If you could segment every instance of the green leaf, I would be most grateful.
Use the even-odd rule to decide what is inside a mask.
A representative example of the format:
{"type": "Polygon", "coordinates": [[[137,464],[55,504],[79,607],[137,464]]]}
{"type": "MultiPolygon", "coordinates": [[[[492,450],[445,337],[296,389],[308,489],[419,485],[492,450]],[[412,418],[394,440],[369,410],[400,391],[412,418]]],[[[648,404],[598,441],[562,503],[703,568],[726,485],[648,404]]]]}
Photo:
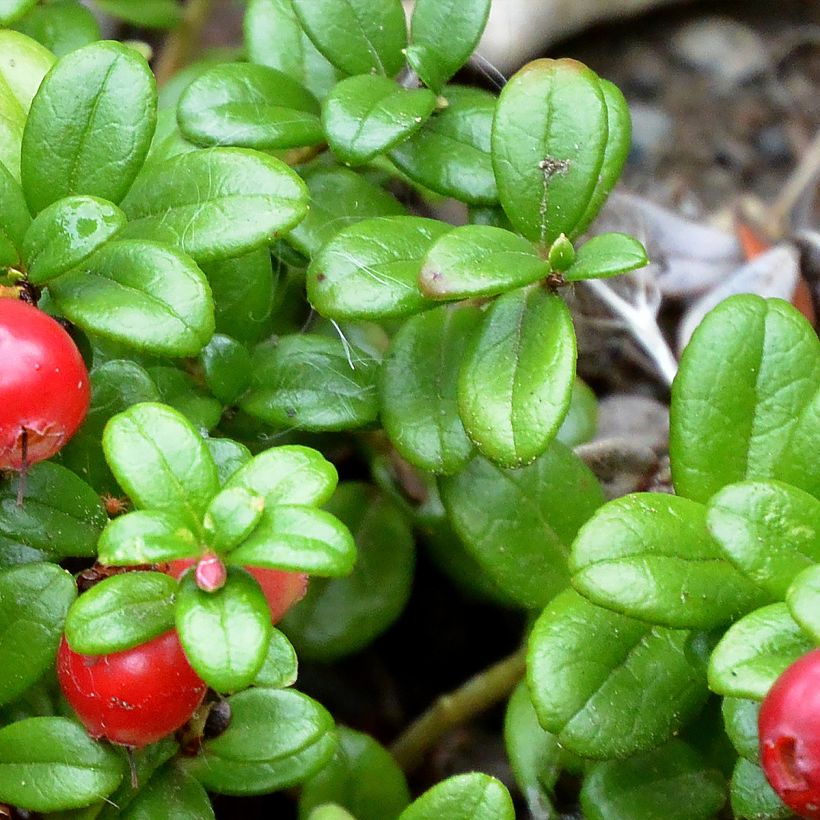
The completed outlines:
{"type": "Polygon", "coordinates": [[[796,577],[788,590],[786,601],[790,614],[806,633],[810,635],[816,642],[820,644],[820,615],[817,604],[820,594],[820,566],[815,565],[806,569],[796,577]]]}
{"type": "Polygon", "coordinates": [[[177,410],[200,432],[212,430],[218,425],[223,413],[223,404],[203,389],[192,375],[177,367],[151,367],[148,372],[158,388],[161,402],[177,410]]]}
{"type": "Polygon", "coordinates": [[[576,281],[597,278],[607,278],[646,266],[649,262],[645,248],[637,239],[622,233],[604,233],[592,238],[577,249],[574,261],[563,274],[566,281],[576,281]]]}
{"type": "Polygon", "coordinates": [[[791,663],[814,647],[814,643],[800,628],[790,615],[785,603],[777,603],[757,609],[732,625],[712,652],[708,671],[710,688],[719,695],[762,700],[775,680],[791,663]]]}
{"type": "Polygon", "coordinates": [[[441,93],[444,84],[466,63],[478,44],[487,21],[492,0],[476,0],[467,4],[459,0],[417,0],[411,21],[411,38],[406,53],[408,62],[427,86],[437,93],[441,93]]]}
{"type": "Polygon", "coordinates": [[[794,425],[782,450],[775,469],[778,478],[810,493],[820,499],[820,461],[813,456],[820,447],[820,387],[813,397],[805,404],[794,425]]]}
{"type": "Polygon", "coordinates": [[[220,692],[231,692],[249,686],[262,668],[272,630],[268,606],[262,590],[249,573],[237,568],[229,568],[227,584],[215,592],[206,592],[198,589],[192,573],[186,574],[180,581],[176,614],[176,625],[185,654],[197,674],[211,687],[220,692]]]}
{"type": "Polygon", "coordinates": [[[296,445],[286,445],[266,450],[238,470],[227,483],[226,487],[242,487],[263,497],[267,507],[278,505],[321,505],[331,497],[338,481],[338,477],[335,467],[319,452],[310,448],[296,445]]]}
{"type": "Polygon", "coordinates": [[[820,501],[807,493],[780,482],[749,482],[727,485],[709,500],[707,520],[710,531],[730,561],[758,586],[764,589],[775,599],[782,600],[794,577],[802,570],[820,561],[820,501]]]}
{"type": "Polygon", "coordinates": [[[301,220],[307,211],[307,189],[297,175],[280,160],[255,151],[239,148],[214,148],[175,156],[149,165],[136,181],[122,205],[130,221],[125,236],[159,240],[176,246],[199,262],[217,261],[246,254],[269,243],[274,236],[286,232],[301,220]]]}
{"type": "Polygon", "coordinates": [[[440,782],[424,793],[400,814],[399,820],[450,820],[514,820],[515,812],[511,797],[505,786],[498,780],[486,774],[475,772],[454,776],[440,782]]]}
{"type": "Polygon", "coordinates": [[[155,820],[160,817],[168,817],[177,820],[215,820],[215,816],[209,797],[200,783],[191,776],[178,768],[169,764],[154,775],[122,814],[123,820],[155,820]]]}
{"type": "Polygon", "coordinates": [[[566,447],[554,442],[546,453],[529,466],[515,470],[503,469],[480,457],[473,459],[464,470],[454,476],[440,479],[439,486],[448,517],[469,553],[500,588],[522,606],[532,608],[543,607],[570,582],[566,561],[570,545],[580,527],[604,501],[603,492],[591,471],[566,447]]]}
{"type": "Polygon", "coordinates": [[[553,599],[536,622],[529,640],[528,684],[538,718],[544,728],[556,734],[562,746],[585,757],[600,758],[623,757],[654,748],[675,734],[702,706],[707,696],[705,673],[707,648],[700,649],[693,633],[653,626],[592,605],[571,589],[553,599]]]}
{"type": "Polygon", "coordinates": [[[130,0],[93,0],[94,4],[104,12],[139,27],[154,28],[172,28],[182,21],[182,7],[174,0],[141,0],[137,4],[130,0]]]}
{"type": "Polygon", "coordinates": [[[174,598],[177,588],[177,580],[160,572],[126,572],[106,579],[92,587],[79,598],[69,611],[65,626],[66,639],[73,651],[86,655],[98,655],[122,651],[146,642],[172,629],[174,625],[174,598]]]}
{"type": "Polygon", "coordinates": [[[314,431],[331,431],[355,428],[374,422],[378,413],[378,400],[375,383],[377,368],[372,360],[347,347],[341,340],[311,335],[296,334],[279,338],[258,346],[252,356],[252,377],[249,389],[238,403],[245,412],[270,424],[286,429],[292,428],[314,431]]]}
{"type": "Polygon", "coordinates": [[[8,703],[18,698],[53,665],[62,632],[66,613],[76,594],[76,587],[70,574],[56,565],[47,563],[31,563],[0,571],[0,671],[0,703],[8,703]]]}
{"type": "Polygon", "coordinates": [[[606,172],[605,156],[615,172],[608,181],[611,188],[623,163],[606,156],[608,140],[608,106],[598,76],[583,64],[569,59],[541,59],[528,64],[512,77],[501,92],[493,124],[492,154],[500,201],[514,226],[527,238],[549,247],[562,232],[571,239],[580,233],[589,217],[588,208],[606,172]]]}
{"type": "Polygon", "coordinates": [[[103,447],[112,472],[137,508],[166,512],[176,516],[195,533],[201,532],[201,518],[211,499],[219,489],[216,467],[202,438],[180,413],[164,405],[143,402],[110,419],[104,431],[103,447]]]}
{"type": "Polygon", "coordinates": [[[252,684],[257,687],[281,689],[288,687],[295,683],[298,673],[298,660],[295,650],[285,635],[277,629],[273,629],[263,664],[252,684]]]}
{"type": "Polygon", "coordinates": [[[366,163],[405,140],[419,129],[436,107],[436,95],[427,89],[406,89],[389,78],[380,75],[362,74],[340,81],[329,94],[322,105],[322,123],[328,144],[336,155],[348,165],[360,165],[366,163]]]}
{"type": "Polygon", "coordinates": [[[325,766],[303,785],[299,800],[299,816],[305,820],[315,808],[328,803],[333,803],[349,810],[357,820],[395,820],[411,800],[405,776],[389,752],[369,735],[344,727],[338,727],[339,744],[333,757],[325,766]]]}
{"type": "Polygon", "coordinates": [[[17,25],[18,30],[38,41],[58,57],[59,57],[102,38],[99,23],[91,11],[76,0],[56,0],[45,5],[35,6],[17,25]]]}
{"type": "Polygon", "coordinates": [[[790,809],[785,806],[769,784],[762,769],[753,762],[741,758],[737,761],[731,780],[731,805],[734,816],[740,818],[754,818],[754,820],[789,820],[794,817],[790,809]]]}
{"type": "Polygon", "coordinates": [[[17,182],[20,178],[20,155],[24,129],[31,102],[44,77],[54,62],[54,55],[35,40],[23,34],[10,30],[0,30],[0,99],[0,111],[4,112],[0,120],[0,162],[17,182]]]}
{"type": "Polygon", "coordinates": [[[171,512],[137,510],[111,520],[100,537],[98,549],[98,559],[106,565],[122,566],[150,564],[197,556],[201,551],[200,543],[183,518],[171,512]]]}
{"type": "Polygon", "coordinates": [[[59,276],[85,261],[88,257],[122,230],[126,222],[125,216],[117,206],[105,200],[88,196],[71,196],[56,201],[40,212],[34,220],[25,236],[23,251],[29,280],[32,284],[39,285],[59,276]]]}
{"type": "Polygon", "coordinates": [[[349,482],[341,485],[326,507],[327,511],[341,520],[352,532],[357,548],[357,559],[354,569],[346,578],[312,579],[305,599],[285,616],[280,627],[293,642],[300,656],[330,661],[361,649],[388,628],[403,610],[411,590],[414,560],[414,545],[411,531],[400,511],[375,488],[359,483],[349,482]]]}
{"type": "Polygon", "coordinates": [[[662,817],[669,820],[712,820],[721,809],[726,800],[725,778],[721,772],[709,767],[696,751],[680,740],[673,740],[660,748],[623,760],[604,761],[594,764],[585,776],[580,798],[585,817],[589,820],[655,820],[662,817]]]}
{"type": "Polygon", "coordinates": [[[375,73],[392,76],[402,68],[404,62],[403,51],[406,45],[406,23],[400,0],[299,0],[291,0],[294,9],[304,29],[318,50],[340,70],[350,75],[375,73]]]}
{"type": "Polygon", "coordinates": [[[673,628],[711,629],[730,622],[763,602],[760,590],[727,561],[706,526],[706,508],[701,504],[664,493],[635,493],[606,503],[581,529],[573,545],[569,563],[573,586],[593,603],[635,618],[673,628]]]}
{"type": "Polygon", "coordinates": [[[738,754],[750,761],[755,763],[759,761],[759,751],[758,720],[760,705],[757,701],[743,698],[723,697],[722,702],[722,714],[726,732],[738,754]]]}
{"type": "Polygon", "coordinates": [[[311,575],[328,576],[349,575],[356,559],[356,546],[348,529],[330,513],[307,506],[289,505],[277,505],[266,508],[258,524],[246,540],[227,557],[231,564],[306,572],[311,575]]]}
{"type": "Polygon", "coordinates": [[[458,371],[468,342],[481,317],[479,309],[469,307],[454,309],[443,306],[409,319],[395,335],[380,372],[380,416],[385,431],[400,454],[413,465],[433,473],[450,474],[459,470],[471,458],[473,447],[464,430],[458,411],[456,393],[458,371]]]}
{"type": "Polygon", "coordinates": [[[265,505],[264,499],[259,495],[241,487],[232,487],[223,490],[212,499],[203,517],[203,525],[210,544],[217,551],[229,550],[240,544],[256,527],[262,517],[265,505]]]}
{"type": "Polygon", "coordinates": [[[531,243],[519,236],[501,228],[481,225],[468,225],[453,229],[437,240],[425,257],[419,276],[419,286],[425,297],[432,299],[457,299],[494,295],[534,282],[549,275],[550,268],[547,262],[537,255],[531,243]]]}
{"type": "Polygon", "coordinates": [[[88,45],[61,58],[43,82],[33,101],[23,135],[21,169],[24,192],[32,212],[37,213],[56,200],[75,194],[88,194],[118,203],[130,188],[147,155],[156,123],[156,92],[154,78],[145,60],[132,49],[114,41],[103,41],[88,45]]]}
{"type": "Polygon", "coordinates": [[[216,464],[220,485],[224,485],[238,470],[252,459],[252,455],[249,449],[243,445],[230,439],[220,438],[206,438],[206,444],[216,464]]]}
{"type": "Polygon", "coordinates": [[[540,287],[513,291],[500,297],[491,305],[465,353],[458,384],[459,411],[468,435],[484,455],[503,466],[518,467],[530,462],[543,452],[557,432],[568,410],[575,376],[576,344],[571,315],[560,297],[540,287]]]}
{"type": "Polygon", "coordinates": [[[108,243],[92,256],[79,268],[50,283],[50,292],[64,314],[83,329],[148,352],[169,356],[196,355],[211,337],[214,327],[212,296],[205,277],[191,259],[172,248],[153,242],[125,240],[108,243]]]}
{"type": "Polygon", "coordinates": [[[561,748],[556,737],[542,728],[538,722],[525,682],[518,685],[510,699],[506,710],[504,724],[504,738],[506,751],[517,785],[525,797],[532,816],[546,820],[557,816],[551,802],[551,795],[561,770],[561,748]]]}
{"type": "Polygon", "coordinates": [[[346,168],[332,166],[326,167],[319,165],[305,173],[305,181],[311,194],[310,209],[306,218],[288,234],[287,241],[308,258],[315,256],[323,246],[342,229],[367,218],[396,216],[405,214],[405,208],[391,195],[361,175],[346,168]]]}
{"type": "Polygon", "coordinates": [[[184,759],[183,766],[209,790],[217,793],[243,795],[262,794],[290,787],[305,780],[328,762],[337,744],[331,715],[317,702],[294,690],[251,689],[229,697],[232,716],[231,723],[227,730],[217,738],[204,743],[201,753],[195,757],[184,759]]]}
{"type": "Polygon", "coordinates": [[[598,409],[597,398],[593,392],[580,378],[576,378],[574,384],[568,412],[556,436],[557,440],[570,447],[591,441],[596,435],[598,423],[598,409]]]}
{"type": "Polygon", "coordinates": [[[315,145],[323,141],[319,104],[312,94],[286,74],[268,66],[245,63],[226,63],[209,69],[194,80],[181,95],[177,113],[180,130],[185,138],[202,145],[229,145],[266,150],[315,145]]]}
{"type": "Polygon", "coordinates": [[[33,811],[49,812],[86,806],[109,794],[116,788],[123,776],[123,760],[113,749],[92,740],[80,725],[69,719],[60,717],[35,717],[15,723],[0,729],[0,796],[5,801],[33,811]]]}
{"type": "Polygon", "coordinates": [[[16,22],[26,14],[36,2],[36,0],[0,0],[0,26],[9,26],[16,22]]]}
{"type": "Polygon", "coordinates": [[[366,219],[339,231],[315,256],[308,270],[307,287],[309,302],[325,317],[339,319],[381,319],[411,315],[425,308],[425,300],[417,284],[422,261],[431,246],[449,227],[436,220],[412,216],[393,216],[366,219]]]}
{"type": "Polygon", "coordinates": [[[788,303],[747,294],[730,297],[710,312],[698,327],[683,354],[672,392],[670,438],[673,482],[679,494],[704,502],[724,486],[745,479],[779,478],[780,457],[798,426],[800,417],[816,394],[820,373],[820,342],[806,319],[788,303]]]}
{"type": "Polygon", "coordinates": [[[443,90],[448,106],[436,112],[416,134],[393,150],[389,156],[399,169],[415,182],[440,194],[453,197],[469,204],[490,205],[498,202],[498,194],[491,156],[491,128],[497,100],[492,94],[475,88],[453,85],[443,90]]]}
{"type": "MultiPolygon", "coordinates": [[[[3,164],[0,156],[0,269],[19,265],[23,258],[22,250],[24,237],[32,221],[25,200],[22,189],[3,164]]],[[[0,96],[0,107],[2,105],[2,96],[0,96]]],[[[2,140],[2,131],[0,130],[0,140],[2,140]]],[[[2,88],[0,84],[0,95],[2,95],[2,88]]],[[[2,124],[0,120],[0,129],[2,129],[2,124]]],[[[0,32],[0,41],[3,33],[0,32]]]]}
{"type": "Polygon", "coordinates": [[[323,99],[337,81],[336,69],[318,52],[304,32],[289,0],[250,0],[244,16],[244,37],[248,56],[251,62],[269,66],[286,74],[308,89],[317,99],[323,99]]]}
{"type": "Polygon", "coordinates": [[[16,499],[20,477],[0,484],[0,566],[48,558],[58,560],[64,557],[91,557],[95,555],[97,540],[108,519],[99,497],[94,490],[68,469],[52,462],[43,462],[31,468],[25,479],[23,506],[17,506],[16,499]]]}
{"type": "Polygon", "coordinates": [[[236,340],[226,335],[215,334],[201,352],[201,360],[206,384],[213,394],[224,404],[232,404],[244,391],[251,379],[251,359],[246,347],[236,340]]]}

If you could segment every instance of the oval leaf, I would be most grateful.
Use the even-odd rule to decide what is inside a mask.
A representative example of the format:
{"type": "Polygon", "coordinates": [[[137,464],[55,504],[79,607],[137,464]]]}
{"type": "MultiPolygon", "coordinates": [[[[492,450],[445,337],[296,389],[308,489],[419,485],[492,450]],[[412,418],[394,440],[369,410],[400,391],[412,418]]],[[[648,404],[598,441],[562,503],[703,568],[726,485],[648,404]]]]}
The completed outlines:
{"type": "Polygon", "coordinates": [[[290,686],[296,681],[298,673],[298,659],[294,648],[284,634],[277,629],[273,629],[271,637],[263,664],[253,683],[255,687],[272,688],[285,688],[290,686]]]}
{"type": "Polygon", "coordinates": [[[512,800],[506,787],[496,779],[483,773],[474,772],[454,776],[440,782],[424,793],[399,815],[399,820],[437,820],[445,817],[449,820],[514,820],[515,812],[512,800]]]}
{"type": "Polygon", "coordinates": [[[647,265],[649,261],[644,247],[637,239],[622,233],[605,233],[594,237],[582,245],[576,252],[574,261],[563,274],[565,281],[574,281],[615,276],[647,265]]]}
{"type": "Polygon", "coordinates": [[[150,780],[134,799],[128,805],[122,815],[122,820],[154,820],[159,817],[172,817],[176,820],[214,820],[215,816],[209,797],[198,781],[186,773],[172,766],[168,765],[152,776],[150,780]]]}
{"type": "Polygon", "coordinates": [[[56,2],[35,6],[18,24],[18,29],[43,45],[58,57],[101,39],[100,25],[93,13],[77,0],[60,0],[56,2]]]}
{"type": "MultiPolygon", "coordinates": [[[[21,187],[2,163],[0,158],[0,268],[19,266],[23,259],[23,241],[27,231],[32,222],[21,187]]],[[[0,95],[0,110],[2,110],[2,99],[0,95]]]]}
{"type": "Polygon", "coordinates": [[[203,520],[205,531],[211,546],[218,551],[229,550],[241,543],[256,527],[262,517],[265,505],[264,498],[242,487],[232,487],[223,490],[214,497],[206,510],[203,520]]]}
{"type": "Polygon", "coordinates": [[[769,784],[763,770],[756,764],[740,757],[735,766],[731,781],[731,805],[734,816],[741,818],[760,818],[760,820],[791,820],[794,816],[790,809],[785,806],[769,784]]]}
{"type": "Polygon", "coordinates": [[[198,556],[202,549],[197,538],[182,518],[168,512],[138,510],[113,519],[101,534],[98,547],[98,558],[102,564],[117,566],[131,566],[160,563],[176,559],[198,556]]]}
{"type": "Polygon", "coordinates": [[[820,566],[814,565],[803,571],[795,578],[788,591],[786,602],[792,617],[815,642],[820,643],[820,613],[817,606],[820,594],[820,566]]]}

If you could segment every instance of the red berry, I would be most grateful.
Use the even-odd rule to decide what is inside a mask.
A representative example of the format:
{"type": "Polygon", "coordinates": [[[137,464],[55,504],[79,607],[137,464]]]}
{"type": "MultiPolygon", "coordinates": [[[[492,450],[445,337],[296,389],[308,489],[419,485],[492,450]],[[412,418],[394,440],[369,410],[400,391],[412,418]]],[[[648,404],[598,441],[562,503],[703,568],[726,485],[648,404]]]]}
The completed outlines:
{"type": "Polygon", "coordinates": [[[208,686],[195,674],[184,654],[176,633],[172,630],[146,643],[128,650],[107,655],[88,656],[75,653],[62,638],[57,657],[58,678],[65,696],[90,735],[95,738],[105,738],[113,743],[139,748],[157,741],[178,729],[188,721],[203,699],[208,686]]]}
{"type": "Polygon", "coordinates": [[[758,722],[761,762],[768,781],[784,803],[803,818],[820,818],[820,648],[803,656],[786,669],[774,684],[761,705],[758,722]]]}
{"type": "Polygon", "coordinates": [[[32,464],[49,458],[59,451],[75,432],[85,417],[90,401],[89,376],[79,352],[69,334],[54,319],[31,305],[16,299],[0,298],[0,470],[21,470],[25,464],[32,464]],[[23,456],[24,437],[26,448],[25,460],[23,456]]]}
{"type": "MultiPolygon", "coordinates": [[[[304,597],[307,590],[308,578],[306,574],[254,567],[246,567],[249,573],[257,580],[267,600],[271,614],[272,623],[277,623],[292,606],[304,597]]],[[[173,578],[178,578],[190,567],[197,562],[193,559],[170,561],[168,572],[173,578]]]]}

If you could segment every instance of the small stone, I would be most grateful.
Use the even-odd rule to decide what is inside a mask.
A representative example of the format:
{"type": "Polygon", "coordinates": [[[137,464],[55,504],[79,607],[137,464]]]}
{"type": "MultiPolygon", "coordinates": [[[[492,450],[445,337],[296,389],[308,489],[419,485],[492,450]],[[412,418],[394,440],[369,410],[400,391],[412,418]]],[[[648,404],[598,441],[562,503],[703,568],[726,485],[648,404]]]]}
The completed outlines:
{"type": "Polygon", "coordinates": [[[630,110],[632,121],[632,143],[630,155],[630,161],[641,163],[656,160],[664,154],[671,141],[674,128],[673,121],[667,113],[657,106],[641,102],[630,102],[630,110]]]}
{"type": "Polygon", "coordinates": [[[792,148],[784,129],[781,125],[771,125],[758,132],[756,139],[757,148],[766,160],[772,163],[783,164],[793,162],[792,148]]]}

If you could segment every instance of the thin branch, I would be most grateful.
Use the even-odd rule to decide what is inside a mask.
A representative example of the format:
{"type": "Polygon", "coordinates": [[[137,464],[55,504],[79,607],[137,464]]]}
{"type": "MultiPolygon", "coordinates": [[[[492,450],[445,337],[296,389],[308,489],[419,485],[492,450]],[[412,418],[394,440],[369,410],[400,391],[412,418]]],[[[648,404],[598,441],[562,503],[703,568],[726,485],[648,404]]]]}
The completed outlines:
{"type": "Polygon", "coordinates": [[[179,70],[189,62],[199,44],[200,36],[211,10],[213,0],[189,0],[185,8],[183,18],[179,25],[168,35],[163,49],[157,60],[155,71],[157,85],[161,87],[179,70]]]}
{"type": "Polygon", "coordinates": [[[820,174],[820,131],[818,131],[803,155],[799,163],[786,182],[777,199],[768,210],[769,225],[773,225],[777,231],[777,235],[781,236],[787,233],[790,214],[802,197],[815,182],[820,174]]]}
{"type": "Polygon", "coordinates": [[[438,698],[433,705],[407,728],[391,746],[391,753],[405,772],[411,772],[421,764],[427,752],[439,742],[451,729],[464,723],[506,698],[519,683],[525,673],[525,651],[523,648],[473,677],[456,690],[438,698]]]}

